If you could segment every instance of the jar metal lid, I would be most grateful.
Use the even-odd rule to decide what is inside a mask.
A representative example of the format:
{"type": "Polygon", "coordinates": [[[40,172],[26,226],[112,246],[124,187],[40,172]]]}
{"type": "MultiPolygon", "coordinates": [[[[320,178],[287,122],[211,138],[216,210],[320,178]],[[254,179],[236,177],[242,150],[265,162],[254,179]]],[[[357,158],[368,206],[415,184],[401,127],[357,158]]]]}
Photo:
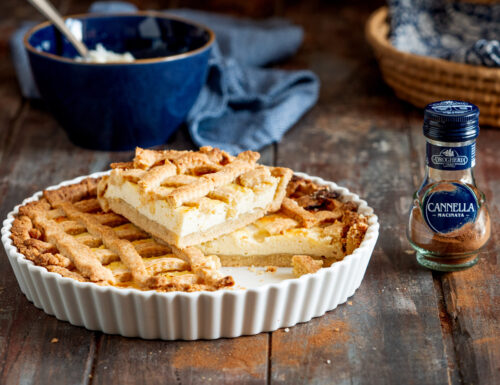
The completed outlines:
{"type": "Polygon", "coordinates": [[[426,106],[424,113],[424,117],[423,134],[428,138],[440,141],[449,142],[461,142],[475,139],[479,134],[479,110],[477,106],[468,102],[452,100],[446,100],[432,103],[426,106]]]}

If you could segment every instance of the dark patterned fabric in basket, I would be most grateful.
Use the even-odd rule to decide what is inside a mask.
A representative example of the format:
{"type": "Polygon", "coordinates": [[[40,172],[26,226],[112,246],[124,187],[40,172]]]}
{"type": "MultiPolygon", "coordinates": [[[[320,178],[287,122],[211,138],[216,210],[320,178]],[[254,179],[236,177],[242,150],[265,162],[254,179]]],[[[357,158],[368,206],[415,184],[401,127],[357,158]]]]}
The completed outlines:
{"type": "Polygon", "coordinates": [[[438,0],[388,0],[391,28],[390,42],[399,50],[425,56],[431,56],[462,63],[492,67],[500,67],[500,2],[493,2],[469,3],[460,1],[438,0]]]}

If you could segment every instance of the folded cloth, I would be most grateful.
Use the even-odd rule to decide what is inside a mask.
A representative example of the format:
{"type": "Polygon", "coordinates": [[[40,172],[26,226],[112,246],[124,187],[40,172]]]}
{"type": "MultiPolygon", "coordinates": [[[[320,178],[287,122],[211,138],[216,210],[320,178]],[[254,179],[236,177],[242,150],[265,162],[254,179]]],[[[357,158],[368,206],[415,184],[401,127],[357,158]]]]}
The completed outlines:
{"type": "Polygon", "coordinates": [[[425,56],[431,56],[468,64],[495,67],[500,67],[500,3],[492,4],[474,4],[461,1],[439,0],[388,0],[391,24],[391,42],[399,50],[425,56]]]}
{"type": "Polygon", "coordinates": [[[27,98],[39,98],[40,96],[32,74],[28,56],[23,44],[24,35],[37,23],[31,22],[24,22],[13,34],[10,39],[10,44],[11,54],[22,95],[27,98]]]}
{"type": "MultiPolygon", "coordinates": [[[[286,131],[294,124],[316,103],[319,93],[319,80],[313,72],[305,70],[288,71],[263,67],[291,56],[298,50],[303,38],[303,30],[286,20],[276,18],[259,21],[237,18],[187,9],[175,9],[168,12],[202,23],[213,29],[216,34],[216,39],[209,62],[209,69],[207,81],[186,120],[189,132],[196,145],[218,147],[234,154],[246,150],[257,150],[267,145],[280,140],[286,131]]],[[[14,33],[10,45],[17,53],[13,58],[23,95],[30,98],[39,97],[30,72],[26,54],[22,46],[22,38],[26,30],[14,33]]],[[[96,2],[90,7],[90,12],[119,12],[136,11],[135,6],[125,2],[96,2]]]]}

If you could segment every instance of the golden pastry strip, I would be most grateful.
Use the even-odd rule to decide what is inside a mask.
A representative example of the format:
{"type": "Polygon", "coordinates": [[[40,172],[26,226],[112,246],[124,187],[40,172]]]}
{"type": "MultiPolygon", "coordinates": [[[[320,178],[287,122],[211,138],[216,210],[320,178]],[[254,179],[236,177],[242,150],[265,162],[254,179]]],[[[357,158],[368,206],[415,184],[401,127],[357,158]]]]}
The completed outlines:
{"type": "Polygon", "coordinates": [[[299,277],[303,275],[317,272],[323,265],[323,261],[314,259],[310,256],[304,255],[294,255],[292,259],[293,272],[296,277],[299,277]]]}
{"type": "MultiPolygon", "coordinates": [[[[101,224],[113,227],[121,225],[127,223],[126,219],[114,213],[107,213],[103,214],[97,214],[93,217],[101,223],[101,224]]],[[[86,227],[77,222],[69,220],[65,220],[60,222],[64,230],[69,234],[74,235],[82,233],[86,231],[86,227]]],[[[58,210],[58,214],[59,212],[62,210],[58,210]]]]}
{"type": "Polygon", "coordinates": [[[193,272],[206,283],[215,287],[215,288],[219,288],[227,286],[232,286],[234,282],[233,278],[229,276],[223,276],[218,269],[221,267],[220,261],[218,257],[213,255],[209,256],[205,256],[197,247],[187,247],[182,249],[172,246],[173,252],[180,258],[189,263],[193,272]]]}
{"type": "Polygon", "coordinates": [[[118,176],[118,175],[125,180],[134,183],[138,183],[147,173],[147,171],[140,169],[127,169],[125,170],[113,170],[110,175],[110,178],[113,178],[118,176]]]}
{"type": "Polygon", "coordinates": [[[210,159],[208,155],[200,152],[190,152],[172,160],[177,167],[179,174],[184,174],[188,172],[196,171],[197,173],[201,173],[214,172],[219,170],[222,166],[210,159]]]}
{"type": "Polygon", "coordinates": [[[233,161],[234,159],[235,158],[226,152],[217,148],[214,148],[210,146],[203,146],[198,150],[202,153],[206,154],[207,156],[212,162],[217,163],[221,165],[224,165],[233,161]]]}
{"type": "Polygon", "coordinates": [[[272,235],[276,234],[280,234],[284,232],[289,229],[296,228],[299,224],[295,219],[287,217],[283,217],[279,215],[275,214],[271,214],[271,215],[260,220],[255,223],[256,226],[266,231],[272,235]]]}
{"type": "Polygon", "coordinates": [[[297,202],[292,199],[288,198],[284,198],[282,203],[281,210],[287,215],[300,222],[302,226],[308,228],[314,226],[317,222],[316,218],[315,218],[314,214],[306,210],[298,205],[297,202]]]}
{"type": "MultiPolygon", "coordinates": [[[[151,239],[144,239],[146,240],[134,241],[132,243],[136,250],[141,256],[142,258],[146,258],[162,256],[170,253],[171,249],[167,246],[161,245],[151,239]]],[[[99,257],[102,264],[106,265],[112,262],[120,260],[120,257],[110,249],[102,248],[97,248],[92,251],[99,257]]]]}
{"type": "Polygon", "coordinates": [[[278,184],[274,199],[270,207],[269,208],[269,212],[274,212],[279,210],[285,197],[287,193],[287,187],[293,175],[293,171],[291,169],[279,167],[273,167],[271,170],[271,176],[280,178],[280,182],[278,184]]]}
{"type": "Polygon", "coordinates": [[[61,276],[74,279],[78,281],[82,282],[89,281],[79,273],[74,271],[72,271],[64,267],[53,265],[48,265],[46,267],[48,271],[60,274],[61,276]]]}
{"type": "Polygon", "coordinates": [[[267,167],[259,166],[243,174],[238,177],[239,184],[243,186],[251,188],[255,188],[260,185],[264,183],[271,183],[271,172],[267,167]]]}
{"type": "MultiPolygon", "coordinates": [[[[75,207],[80,211],[85,212],[95,212],[101,209],[100,205],[97,199],[93,198],[80,201],[74,203],[75,207]]],[[[49,219],[53,219],[61,217],[65,215],[63,211],[57,208],[48,211],[46,215],[49,219]]],[[[49,203],[55,207],[60,200],[54,200],[52,196],[53,201],[49,203]]]]}
{"type": "Polygon", "coordinates": [[[186,202],[195,200],[205,196],[212,191],[233,181],[242,174],[250,170],[255,167],[255,163],[258,159],[260,155],[257,153],[249,151],[239,154],[234,161],[226,165],[219,171],[201,176],[197,182],[176,188],[165,197],[168,204],[176,208],[186,202]]]}
{"type": "Polygon", "coordinates": [[[102,242],[108,249],[117,254],[131,272],[133,279],[142,286],[149,286],[151,277],[147,272],[143,262],[142,258],[132,244],[128,241],[120,238],[110,226],[103,225],[90,214],[80,212],[69,202],[61,202],[59,205],[70,219],[77,221],[86,227],[89,233],[95,237],[100,238],[102,242]]]}
{"type": "Polygon", "coordinates": [[[100,281],[105,281],[110,283],[114,283],[114,278],[110,271],[102,266],[98,258],[89,247],[79,242],[73,237],[65,232],[54,220],[47,219],[45,214],[48,205],[44,205],[43,202],[37,202],[38,204],[23,207],[22,213],[28,216],[37,227],[43,229],[46,238],[50,243],[54,244],[61,253],[72,261],[75,266],[80,272],[84,276],[95,282],[100,281]]]}
{"type": "Polygon", "coordinates": [[[143,149],[138,147],[136,149],[135,157],[133,161],[134,167],[140,169],[147,170],[154,166],[163,162],[167,159],[174,159],[182,155],[189,153],[189,151],[181,151],[169,150],[159,151],[143,149]]]}
{"type": "MultiPolygon", "coordinates": [[[[60,188],[53,190],[44,190],[44,198],[53,206],[60,201],[78,202],[79,208],[83,211],[88,211],[82,207],[83,206],[90,202],[92,205],[92,201],[87,202],[87,198],[95,198],[98,180],[94,178],[87,178],[78,183],[73,185],[60,188]]],[[[96,210],[99,208],[96,205],[96,210]]]]}
{"type": "Polygon", "coordinates": [[[129,169],[134,168],[134,163],[132,162],[114,162],[116,163],[111,163],[110,166],[111,169],[129,169]]]}
{"type": "Polygon", "coordinates": [[[145,192],[149,192],[160,186],[164,180],[168,178],[177,174],[177,167],[173,164],[170,161],[166,160],[166,164],[153,168],[149,171],[139,180],[138,184],[145,192]]]}
{"type": "MultiPolygon", "coordinates": [[[[172,254],[167,254],[163,256],[152,258],[144,258],[144,264],[147,271],[151,276],[167,273],[178,273],[189,269],[189,265],[183,260],[176,257],[172,254]]],[[[116,279],[121,282],[132,281],[134,277],[123,263],[118,261],[108,266],[112,271],[116,279]]],[[[170,286],[170,282],[169,284],[166,286],[170,286]]]]}
{"type": "Polygon", "coordinates": [[[134,167],[146,170],[160,164],[166,160],[173,161],[181,170],[186,169],[190,169],[202,166],[213,165],[223,165],[231,162],[235,158],[221,150],[207,146],[204,147],[201,147],[198,153],[191,151],[184,151],[168,150],[160,151],[137,148],[133,162],[134,167]]]}
{"type": "Polygon", "coordinates": [[[167,254],[167,255],[160,257],[152,259],[145,259],[144,263],[148,272],[153,275],[165,272],[174,271],[180,271],[187,270],[190,268],[189,264],[185,261],[177,257],[173,254],[167,254]]]}
{"type": "Polygon", "coordinates": [[[196,182],[199,178],[194,176],[188,175],[176,175],[168,178],[163,181],[162,186],[171,187],[177,187],[185,185],[196,182]]]}
{"type": "Polygon", "coordinates": [[[146,239],[131,242],[139,253],[143,258],[149,257],[162,256],[160,255],[170,254],[172,251],[170,247],[165,245],[160,244],[150,238],[146,239]]]}

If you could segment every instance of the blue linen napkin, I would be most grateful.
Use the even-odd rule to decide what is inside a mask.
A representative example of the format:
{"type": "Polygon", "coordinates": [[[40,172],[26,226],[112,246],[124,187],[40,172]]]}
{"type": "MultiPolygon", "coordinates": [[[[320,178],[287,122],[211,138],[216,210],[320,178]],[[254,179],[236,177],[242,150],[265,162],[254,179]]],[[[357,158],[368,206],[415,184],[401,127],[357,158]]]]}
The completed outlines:
{"type": "MultiPolygon", "coordinates": [[[[186,120],[189,132],[196,145],[218,147],[233,154],[246,150],[258,150],[267,145],[280,140],[286,131],[294,124],[316,103],[319,93],[319,80],[313,72],[306,70],[288,71],[263,67],[291,56],[298,50],[303,38],[303,29],[283,19],[276,18],[259,21],[237,18],[199,11],[183,9],[167,11],[204,24],[215,30],[217,40],[210,59],[208,79],[186,120]]],[[[22,37],[30,26],[24,26],[13,35],[11,42],[14,63],[23,95],[29,98],[39,97],[31,73],[27,56],[22,44],[22,37]]],[[[124,2],[96,2],[90,8],[89,12],[127,12],[137,10],[134,5],[124,2]]]]}
{"type": "Polygon", "coordinates": [[[467,3],[462,1],[436,0],[388,0],[391,24],[391,42],[399,50],[425,56],[431,56],[468,64],[492,67],[500,67],[500,3],[492,5],[467,3]]]}

